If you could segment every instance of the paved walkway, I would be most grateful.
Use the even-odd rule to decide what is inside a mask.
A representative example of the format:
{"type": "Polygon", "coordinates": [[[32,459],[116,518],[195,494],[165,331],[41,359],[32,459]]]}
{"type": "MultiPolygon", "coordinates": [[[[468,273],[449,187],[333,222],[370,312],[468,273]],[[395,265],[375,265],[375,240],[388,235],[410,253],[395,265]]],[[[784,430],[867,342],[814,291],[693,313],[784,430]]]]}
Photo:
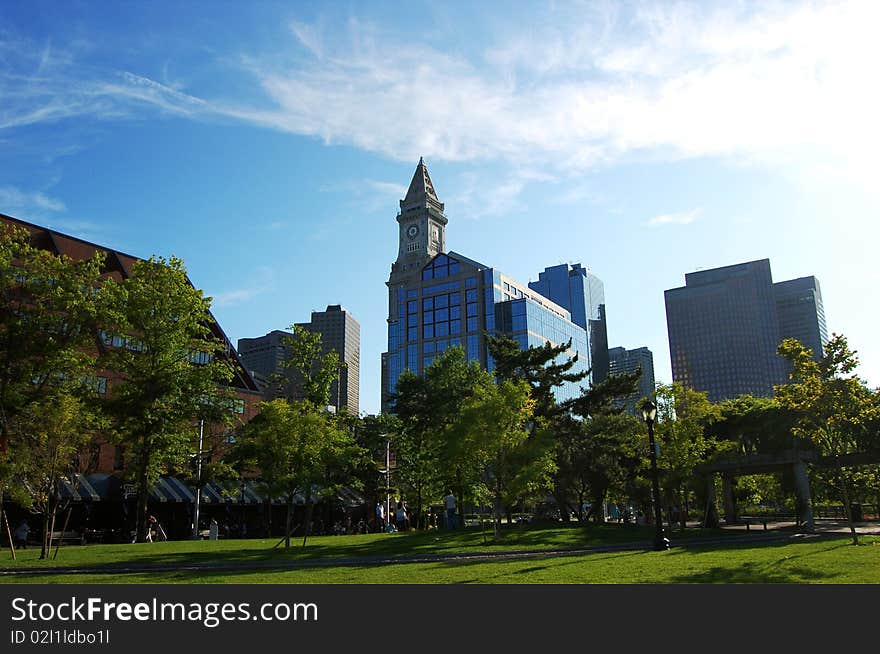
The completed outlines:
{"type": "MultiPolygon", "coordinates": [[[[850,528],[845,520],[822,519],[814,520],[816,534],[850,534],[850,528]]],[[[799,531],[798,525],[793,520],[780,520],[766,519],[766,531],[784,532],[795,533],[799,531]]],[[[880,535],[880,521],[867,521],[855,524],[856,532],[861,535],[880,535]]],[[[723,525],[722,529],[738,530],[754,532],[760,532],[764,530],[764,526],[759,518],[752,518],[750,525],[743,524],[723,525]]],[[[696,522],[695,527],[700,526],[696,522]]]]}

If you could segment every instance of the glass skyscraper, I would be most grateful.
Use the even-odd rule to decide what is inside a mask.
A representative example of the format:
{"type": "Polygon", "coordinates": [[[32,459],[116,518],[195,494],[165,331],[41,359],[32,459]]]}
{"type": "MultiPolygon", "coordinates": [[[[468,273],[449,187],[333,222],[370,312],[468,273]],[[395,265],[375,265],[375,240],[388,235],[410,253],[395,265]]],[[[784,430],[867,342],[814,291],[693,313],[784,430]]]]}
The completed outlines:
{"type": "Polygon", "coordinates": [[[774,287],[781,339],[794,338],[813,351],[814,356],[817,360],[821,357],[824,345],[828,340],[826,322],[819,281],[813,276],[775,283],[774,287]]]}
{"type": "Polygon", "coordinates": [[[528,287],[570,311],[572,321],[589,332],[593,370],[592,375],[594,383],[602,382],[607,376],[609,371],[609,361],[604,289],[602,281],[579,263],[563,264],[547,268],[539,274],[538,281],[529,283],[528,287]]]}
{"type": "Polygon", "coordinates": [[[769,260],[765,259],[686,274],[686,286],[665,291],[667,323],[673,378],[688,387],[707,392],[711,402],[747,394],[768,397],[773,394],[773,386],[787,382],[786,363],[775,351],[782,339],[790,336],[811,339],[806,345],[814,347],[827,340],[818,282],[812,277],[773,284],[769,260]]]}

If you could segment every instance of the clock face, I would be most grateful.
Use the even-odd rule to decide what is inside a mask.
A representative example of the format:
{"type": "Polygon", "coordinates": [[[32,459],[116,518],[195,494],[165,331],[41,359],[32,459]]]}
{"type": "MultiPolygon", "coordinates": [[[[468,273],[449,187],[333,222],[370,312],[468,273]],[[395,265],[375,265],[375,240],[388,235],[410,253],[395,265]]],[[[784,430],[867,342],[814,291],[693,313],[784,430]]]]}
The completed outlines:
{"type": "Polygon", "coordinates": [[[415,238],[419,234],[419,229],[418,225],[412,224],[406,229],[407,236],[411,239],[415,238]]]}

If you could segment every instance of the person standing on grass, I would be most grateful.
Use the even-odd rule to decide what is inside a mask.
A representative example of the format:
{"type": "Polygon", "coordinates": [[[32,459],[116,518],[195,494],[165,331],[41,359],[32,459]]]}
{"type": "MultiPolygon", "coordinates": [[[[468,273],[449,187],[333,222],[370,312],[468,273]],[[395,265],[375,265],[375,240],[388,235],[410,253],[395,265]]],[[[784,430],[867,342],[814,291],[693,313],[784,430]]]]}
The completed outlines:
{"type": "Polygon", "coordinates": [[[386,524],[385,517],[385,506],[381,502],[377,502],[375,510],[376,517],[377,523],[381,531],[385,531],[386,524]]]}
{"type": "Polygon", "coordinates": [[[444,499],[446,510],[446,526],[450,529],[454,529],[457,527],[456,514],[456,500],[454,495],[450,489],[448,494],[444,499]]]}
{"type": "Polygon", "coordinates": [[[14,532],[14,536],[15,546],[22,549],[27,549],[27,541],[29,534],[30,528],[26,520],[22,520],[14,532]]]}
{"type": "Polygon", "coordinates": [[[401,532],[406,531],[407,527],[407,514],[406,509],[402,501],[398,501],[396,510],[395,515],[395,523],[397,530],[401,532]]]}

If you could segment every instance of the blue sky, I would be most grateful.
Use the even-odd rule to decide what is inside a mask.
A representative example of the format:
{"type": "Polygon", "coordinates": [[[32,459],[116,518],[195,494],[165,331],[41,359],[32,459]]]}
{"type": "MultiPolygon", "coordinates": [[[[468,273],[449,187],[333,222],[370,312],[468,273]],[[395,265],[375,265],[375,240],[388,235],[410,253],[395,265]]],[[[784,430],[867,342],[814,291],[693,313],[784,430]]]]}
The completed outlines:
{"type": "Polygon", "coordinates": [[[605,282],[610,345],[651,347],[659,380],[671,381],[663,291],[683,284],[685,272],[769,257],[775,281],[816,274],[821,283],[830,330],[846,334],[862,361],[860,372],[872,385],[880,385],[880,340],[876,339],[880,184],[876,184],[880,105],[875,66],[880,59],[880,2],[749,3],[597,2],[490,3],[46,2],[0,3],[0,211],[142,257],[176,254],[185,260],[192,280],[214,298],[213,311],[233,342],[308,319],[310,312],[341,302],[361,323],[361,409],[373,413],[379,409],[380,353],[385,349],[386,281],[397,250],[396,212],[420,155],[424,157],[448,217],[447,246],[526,282],[550,265],[581,261],[605,282]]]}

